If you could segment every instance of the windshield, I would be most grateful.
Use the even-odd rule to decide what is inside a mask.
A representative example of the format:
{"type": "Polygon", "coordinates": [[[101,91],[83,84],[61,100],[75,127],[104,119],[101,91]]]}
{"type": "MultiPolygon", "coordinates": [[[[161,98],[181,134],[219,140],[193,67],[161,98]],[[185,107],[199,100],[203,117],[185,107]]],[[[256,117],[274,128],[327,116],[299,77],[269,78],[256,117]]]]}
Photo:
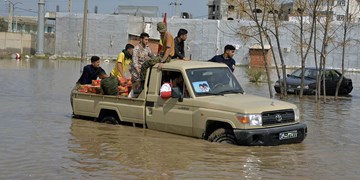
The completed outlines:
{"type": "Polygon", "coordinates": [[[230,93],[242,93],[244,92],[237,80],[229,69],[224,67],[225,68],[208,68],[194,69],[190,69],[186,70],[186,72],[193,90],[196,96],[219,95],[230,93]]]}
{"type": "MultiPolygon", "coordinates": [[[[305,69],[304,73],[304,77],[307,78],[316,79],[316,72],[318,72],[314,69],[305,69]]],[[[302,73],[301,74],[301,69],[298,69],[291,74],[292,77],[296,77],[300,78],[302,73]]]]}

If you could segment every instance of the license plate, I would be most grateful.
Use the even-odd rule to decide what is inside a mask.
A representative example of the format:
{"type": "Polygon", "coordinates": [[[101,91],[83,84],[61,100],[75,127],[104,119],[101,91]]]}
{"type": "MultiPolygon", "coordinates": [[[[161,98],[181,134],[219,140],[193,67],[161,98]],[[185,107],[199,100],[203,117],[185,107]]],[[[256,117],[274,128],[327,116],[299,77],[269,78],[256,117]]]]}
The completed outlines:
{"type": "Polygon", "coordinates": [[[294,92],[294,89],[290,88],[289,87],[288,92],[294,92]]]}
{"type": "Polygon", "coordinates": [[[283,140],[287,139],[296,138],[297,136],[297,132],[295,129],[294,131],[282,132],[279,134],[279,140],[283,140]]]}

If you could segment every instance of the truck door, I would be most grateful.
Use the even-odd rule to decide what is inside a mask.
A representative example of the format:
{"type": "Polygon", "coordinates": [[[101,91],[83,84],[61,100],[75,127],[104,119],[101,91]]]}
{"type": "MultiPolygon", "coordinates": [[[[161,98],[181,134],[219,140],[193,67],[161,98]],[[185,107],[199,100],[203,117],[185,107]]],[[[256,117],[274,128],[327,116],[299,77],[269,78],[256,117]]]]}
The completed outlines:
{"type": "Polygon", "coordinates": [[[192,119],[194,108],[192,102],[193,102],[189,95],[187,91],[187,87],[183,81],[182,75],[180,71],[163,70],[161,74],[161,84],[166,82],[171,83],[173,87],[179,87],[184,96],[182,102],[177,98],[172,98],[164,99],[160,97],[160,85],[158,88],[156,93],[152,97],[148,94],[148,102],[152,98],[154,102],[154,106],[152,109],[152,115],[151,120],[147,119],[148,127],[152,124],[155,129],[163,131],[168,132],[190,136],[194,135],[192,127],[193,123],[193,119],[192,119]]]}

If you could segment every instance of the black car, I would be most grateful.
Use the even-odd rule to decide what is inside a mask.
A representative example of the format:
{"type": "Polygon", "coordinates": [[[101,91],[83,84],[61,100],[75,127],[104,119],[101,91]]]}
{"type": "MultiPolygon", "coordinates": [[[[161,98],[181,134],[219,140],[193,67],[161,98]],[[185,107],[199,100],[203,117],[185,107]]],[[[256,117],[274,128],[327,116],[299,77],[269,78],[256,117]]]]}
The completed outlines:
{"type": "MultiPolygon", "coordinates": [[[[304,75],[304,85],[303,94],[310,95],[315,95],[316,91],[316,81],[317,83],[316,76],[317,72],[321,72],[320,71],[315,69],[316,68],[305,68],[304,75]]],[[[340,79],[341,75],[341,73],[334,69],[326,69],[325,72],[325,79],[326,95],[335,95],[336,88],[337,84],[340,79]]],[[[301,77],[301,68],[295,71],[291,74],[288,74],[286,79],[287,87],[287,92],[291,94],[298,94],[300,93],[301,77]]],[[[352,90],[353,88],[351,79],[344,77],[338,93],[340,95],[345,95],[349,94],[352,90]]],[[[280,94],[280,84],[277,80],[274,86],[276,92],[280,94]]],[[[323,90],[321,90],[321,93],[323,93],[323,90]]],[[[322,86],[322,81],[321,84],[322,86]]]]}

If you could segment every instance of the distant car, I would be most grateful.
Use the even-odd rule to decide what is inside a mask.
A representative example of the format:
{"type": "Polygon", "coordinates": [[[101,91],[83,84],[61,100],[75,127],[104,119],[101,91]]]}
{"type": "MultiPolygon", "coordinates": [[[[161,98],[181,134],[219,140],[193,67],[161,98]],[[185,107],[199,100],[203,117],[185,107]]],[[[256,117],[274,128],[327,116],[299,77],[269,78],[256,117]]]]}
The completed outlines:
{"type": "MultiPolygon", "coordinates": [[[[320,72],[314,68],[305,68],[304,75],[304,85],[303,94],[310,95],[315,95],[316,91],[316,84],[317,80],[316,79],[316,71],[320,72]]],[[[326,69],[325,72],[325,77],[326,95],[335,95],[336,88],[337,84],[340,79],[341,75],[341,73],[334,69],[326,69]]],[[[301,68],[295,71],[291,74],[288,74],[286,79],[287,87],[287,92],[291,94],[298,94],[300,93],[301,77],[301,68]]],[[[353,89],[352,80],[348,78],[344,77],[341,85],[339,89],[339,95],[345,95],[349,94],[352,90],[353,89]]],[[[280,84],[279,80],[275,83],[274,87],[276,92],[280,94],[280,84]]],[[[321,90],[322,95],[323,94],[323,90],[321,90]]]]}

